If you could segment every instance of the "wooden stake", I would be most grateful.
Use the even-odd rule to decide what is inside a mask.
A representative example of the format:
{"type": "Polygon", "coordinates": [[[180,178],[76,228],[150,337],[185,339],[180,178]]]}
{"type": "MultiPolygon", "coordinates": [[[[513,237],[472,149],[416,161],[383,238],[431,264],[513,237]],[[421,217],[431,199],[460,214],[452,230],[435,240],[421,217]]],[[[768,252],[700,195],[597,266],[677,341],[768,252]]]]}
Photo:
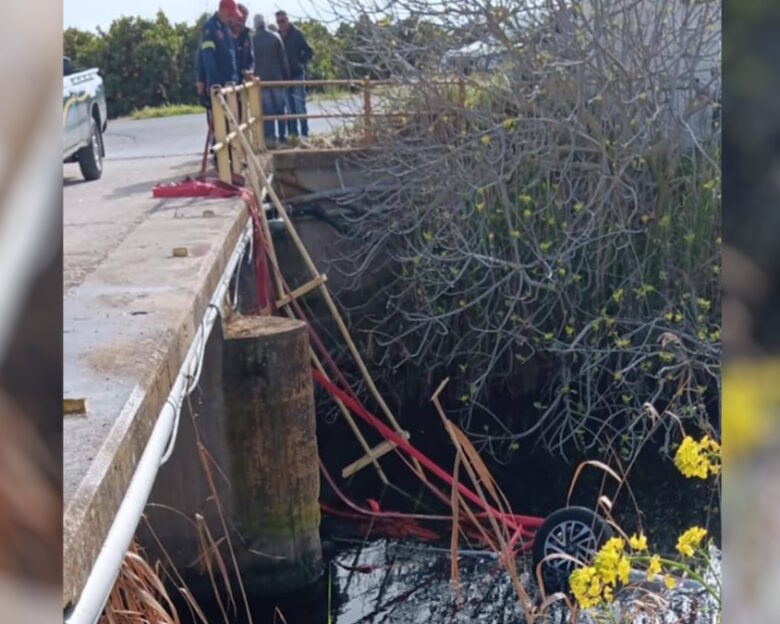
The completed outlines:
{"type": "MultiPolygon", "coordinates": [[[[373,462],[395,449],[397,445],[389,440],[386,440],[370,450],[367,454],[342,469],[342,478],[346,479],[369,465],[373,462]]],[[[409,432],[403,432],[403,437],[408,440],[409,436],[409,432]]]]}
{"type": "Polygon", "coordinates": [[[75,399],[63,398],[63,411],[64,415],[71,415],[86,414],[89,410],[88,400],[85,398],[77,398],[75,399]]]}
{"type": "Polygon", "coordinates": [[[297,299],[318,287],[327,281],[327,277],[323,274],[313,279],[299,287],[291,291],[290,295],[285,295],[276,301],[276,307],[280,309],[284,306],[289,304],[293,299],[297,299]]]}

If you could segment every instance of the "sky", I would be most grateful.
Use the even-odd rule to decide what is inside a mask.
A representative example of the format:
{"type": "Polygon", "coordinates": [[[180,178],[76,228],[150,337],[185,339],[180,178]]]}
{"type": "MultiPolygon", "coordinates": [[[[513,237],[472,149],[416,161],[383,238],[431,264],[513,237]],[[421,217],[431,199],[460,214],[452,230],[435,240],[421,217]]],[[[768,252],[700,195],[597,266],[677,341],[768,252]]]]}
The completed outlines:
{"type": "MultiPolygon", "coordinates": [[[[181,22],[194,23],[203,12],[213,13],[219,4],[217,0],[63,0],[63,18],[64,28],[75,27],[80,29],[93,31],[98,27],[107,30],[113,20],[122,16],[139,16],[152,19],[161,9],[172,22],[181,22]]],[[[292,18],[310,16],[317,19],[329,19],[327,0],[239,0],[249,8],[251,17],[256,13],[262,13],[271,19],[276,10],[284,8],[292,18]]]]}

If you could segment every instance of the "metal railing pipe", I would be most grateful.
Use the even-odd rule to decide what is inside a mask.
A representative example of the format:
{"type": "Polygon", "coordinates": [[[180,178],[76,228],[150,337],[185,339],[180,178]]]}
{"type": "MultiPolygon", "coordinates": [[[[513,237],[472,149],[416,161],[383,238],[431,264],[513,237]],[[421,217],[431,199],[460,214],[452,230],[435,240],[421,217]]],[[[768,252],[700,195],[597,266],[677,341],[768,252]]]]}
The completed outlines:
{"type": "Polygon", "coordinates": [[[65,624],[95,624],[103,611],[136,530],[163,459],[169,452],[177,427],[178,418],[185,396],[194,388],[189,384],[197,375],[208,337],[217,318],[231,278],[252,236],[252,219],[248,218],[246,226],[226,266],[192,342],[165,404],[159,414],[151,434],[105,540],[74,608],[65,618],[65,624]]]}

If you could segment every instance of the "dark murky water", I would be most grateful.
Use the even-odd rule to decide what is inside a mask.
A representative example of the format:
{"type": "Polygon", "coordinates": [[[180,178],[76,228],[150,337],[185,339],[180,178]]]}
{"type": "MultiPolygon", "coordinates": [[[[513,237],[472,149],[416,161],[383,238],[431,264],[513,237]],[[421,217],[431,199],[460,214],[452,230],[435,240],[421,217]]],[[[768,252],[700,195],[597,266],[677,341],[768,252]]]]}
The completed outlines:
{"type": "MultiPolygon", "coordinates": [[[[324,514],[321,530],[326,564],[321,581],[309,589],[273,598],[250,598],[255,623],[318,624],[435,624],[477,622],[504,624],[524,622],[512,584],[492,553],[480,551],[461,543],[458,566],[462,585],[461,605],[458,610],[450,584],[449,524],[419,523],[432,534],[429,540],[395,539],[381,523],[345,520],[324,514]]],[[[708,484],[683,478],[668,459],[653,452],[649,446],[633,468],[629,481],[642,517],[638,519],[634,505],[626,490],[614,502],[614,517],[630,533],[641,523],[655,551],[672,553],[678,534],[694,524],[706,526],[719,544],[720,525],[717,495],[708,484]]],[[[330,425],[319,420],[318,431],[320,454],[339,486],[356,504],[367,507],[371,498],[382,510],[445,514],[450,510],[426,491],[399,458],[389,453],[381,463],[394,486],[383,487],[371,466],[346,481],[340,478],[341,468],[358,458],[362,451],[341,418],[330,425]]],[[[516,513],[543,517],[564,506],[573,474],[581,458],[567,461],[521,446],[506,466],[485,459],[516,513]]],[[[403,424],[412,431],[412,442],[449,472],[454,451],[436,415],[423,409],[403,424]]],[[[571,503],[594,508],[602,483],[602,472],[587,469],[579,480],[571,503]]],[[[518,570],[523,584],[532,596],[537,592],[528,557],[518,559],[518,570]]],[[[343,510],[344,504],[322,478],[321,501],[343,510]]],[[[218,610],[209,614],[209,622],[224,621],[218,610]]],[[[248,621],[239,614],[230,616],[230,622],[248,621]]],[[[380,440],[374,436],[368,442],[373,445],[380,440]]],[[[604,490],[612,499],[614,489],[604,490]]],[[[211,588],[201,588],[207,596],[211,588]]]]}

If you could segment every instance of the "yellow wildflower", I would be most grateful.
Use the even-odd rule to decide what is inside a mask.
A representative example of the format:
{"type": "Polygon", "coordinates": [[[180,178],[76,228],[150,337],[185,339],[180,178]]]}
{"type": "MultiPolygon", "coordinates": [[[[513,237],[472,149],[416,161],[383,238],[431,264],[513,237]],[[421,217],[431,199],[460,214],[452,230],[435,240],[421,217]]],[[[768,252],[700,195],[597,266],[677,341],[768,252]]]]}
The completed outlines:
{"type": "Polygon", "coordinates": [[[618,577],[623,584],[629,584],[631,566],[629,560],[624,555],[620,560],[617,567],[617,571],[618,577]]]}
{"type": "Polygon", "coordinates": [[[707,531],[700,527],[694,526],[683,533],[678,539],[676,547],[678,551],[684,556],[692,556],[694,553],[694,547],[698,546],[706,535],[707,531]]]}
{"type": "Polygon", "coordinates": [[[647,537],[642,533],[638,534],[631,535],[629,542],[632,549],[640,552],[647,551],[648,548],[647,543],[647,537]]]}
{"type": "Polygon", "coordinates": [[[591,608],[599,604],[599,598],[601,591],[599,578],[594,567],[591,566],[575,569],[570,576],[570,588],[572,593],[582,609],[586,609],[591,608]],[[597,592],[593,590],[597,588],[597,592]]]}
{"type": "Polygon", "coordinates": [[[657,555],[652,555],[650,563],[647,569],[647,578],[651,583],[660,572],[661,568],[660,557],[657,555]]]}
{"type": "Polygon", "coordinates": [[[626,558],[622,556],[624,545],[624,539],[617,537],[613,537],[605,543],[594,559],[594,567],[605,584],[614,586],[618,578],[620,562],[626,558]]]}
{"type": "Polygon", "coordinates": [[[671,590],[675,588],[676,586],[676,582],[672,576],[667,575],[664,580],[666,587],[671,590]]]}
{"type": "Polygon", "coordinates": [[[685,436],[674,458],[675,465],[683,475],[689,478],[695,477],[706,479],[709,474],[717,474],[720,469],[719,461],[720,453],[720,447],[717,442],[706,435],[698,442],[690,436],[685,436]]]}

